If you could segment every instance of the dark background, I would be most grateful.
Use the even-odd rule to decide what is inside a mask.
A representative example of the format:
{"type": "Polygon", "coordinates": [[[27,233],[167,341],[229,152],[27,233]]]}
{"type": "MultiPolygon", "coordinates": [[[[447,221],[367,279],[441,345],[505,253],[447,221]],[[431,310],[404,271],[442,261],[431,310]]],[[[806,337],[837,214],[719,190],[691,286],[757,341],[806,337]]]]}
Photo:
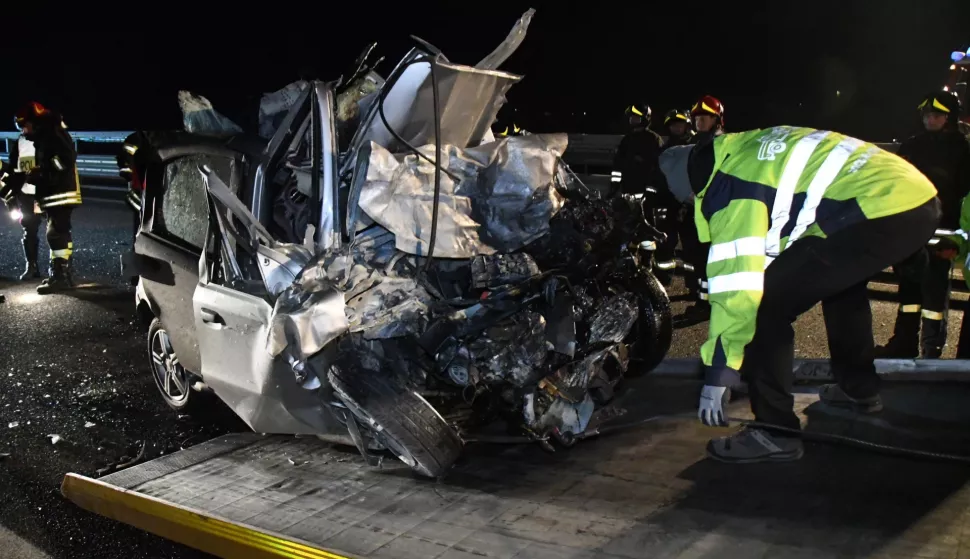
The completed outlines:
{"type": "Polygon", "coordinates": [[[509,93],[509,104],[500,115],[531,131],[622,132],[624,106],[640,99],[651,104],[657,117],[670,108],[688,108],[701,95],[711,93],[724,101],[728,131],[783,124],[830,128],[879,142],[903,137],[919,126],[915,108],[922,94],[940,88],[947,73],[950,51],[970,47],[970,0],[732,1],[717,2],[478,2],[236,3],[223,6],[156,2],[5,5],[0,20],[6,31],[7,75],[0,90],[0,115],[12,115],[21,103],[34,99],[62,112],[72,130],[114,130],[180,127],[177,91],[185,88],[210,99],[217,108],[247,128],[254,124],[259,96],[301,78],[337,79],[370,41],[378,41],[378,52],[387,58],[379,70],[385,76],[411,45],[407,36],[415,34],[437,46],[454,62],[475,64],[503,39],[522,12],[530,6],[537,10],[524,44],[502,69],[526,75],[509,93]]]}

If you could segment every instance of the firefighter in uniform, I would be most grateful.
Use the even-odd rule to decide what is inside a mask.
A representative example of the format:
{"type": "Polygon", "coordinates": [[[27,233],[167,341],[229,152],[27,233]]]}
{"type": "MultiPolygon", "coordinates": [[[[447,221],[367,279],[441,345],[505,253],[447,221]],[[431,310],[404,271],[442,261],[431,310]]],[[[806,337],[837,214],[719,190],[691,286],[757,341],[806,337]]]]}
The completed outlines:
{"type": "Polygon", "coordinates": [[[724,106],[719,99],[709,95],[706,95],[696,102],[691,110],[691,114],[698,136],[702,136],[706,135],[717,136],[724,134],[724,106]]]}
{"type": "Polygon", "coordinates": [[[116,157],[116,161],[119,168],[119,175],[128,183],[127,202],[134,212],[133,223],[133,238],[136,234],[140,223],[141,209],[144,187],[143,167],[139,164],[140,160],[137,155],[139,150],[146,142],[144,133],[137,131],[125,138],[121,149],[116,157]]]}
{"type": "Polygon", "coordinates": [[[22,243],[25,260],[25,270],[20,277],[21,282],[31,279],[38,279],[42,276],[38,265],[39,227],[42,219],[36,203],[36,185],[22,180],[36,165],[35,149],[34,144],[21,133],[16,143],[13,144],[9,156],[13,168],[10,185],[4,191],[4,201],[8,208],[16,211],[19,215],[19,221],[22,228],[22,243]]]}
{"type": "MultiPolygon", "coordinates": [[[[893,358],[921,358],[936,359],[941,358],[947,335],[947,315],[950,292],[950,274],[955,250],[948,249],[949,243],[941,243],[928,247],[922,247],[912,256],[894,267],[899,283],[900,304],[897,313],[893,336],[887,344],[877,349],[877,356],[893,358]]],[[[922,115],[925,131],[905,141],[898,150],[898,155],[908,160],[934,183],[942,206],[942,215],[939,228],[952,231],[960,227],[961,200],[970,192],[970,144],[958,129],[960,110],[960,100],[952,93],[940,91],[931,93],[924,97],[918,107],[922,115]]]]}
{"type": "Polygon", "coordinates": [[[692,143],[695,135],[691,125],[692,120],[690,114],[685,110],[670,110],[665,115],[663,124],[667,132],[667,139],[664,145],[664,148],[680,145],[686,145],[692,143]]]}
{"type": "Polygon", "coordinates": [[[16,127],[34,144],[36,166],[22,174],[22,184],[36,184],[36,198],[38,206],[47,216],[47,240],[50,248],[51,268],[50,276],[37,288],[38,293],[45,294],[74,287],[74,283],[71,268],[71,257],[73,250],[71,231],[71,215],[75,207],[81,204],[80,184],[76,164],[76,153],[73,142],[60,116],[45,108],[40,103],[32,102],[20,110],[15,117],[16,127]]]}
{"type": "MultiPolygon", "coordinates": [[[[708,283],[705,270],[709,246],[699,240],[697,231],[692,220],[685,218],[681,232],[681,238],[685,258],[693,268],[694,272],[686,277],[687,286],[696,301],[694,305],[685,310],[684,318],[691,322],[701,322],[709,319],[711,311],[708,295],[708,283]]],[[[724,134],[724,106],[718,98],[707,95],[697,101],[690,112],[697,133],[693,139],[694,143],[724,134]]]]}
{"type": "Polygon", "coordinates": [[[838,133],[788,126],[707,137],[693,146],[670,148],[661,157],[661,167],[673,192],[695,194],[695,221],[701,240],[711,243],[707,264],[712,310],[708,338],[700,351],[706,374],[697,415],[707,425],[726,425],[725,410],[730,388],[737,385],[741,371],[748,381],[752,411],[757,422],[777,427],[772,430],[749,428],[708,443],[709,456],[729,463],[796,460],[803,455],[799,420],[793,410],[794,319],[820,302],[823,307],[835,384],[824,386],[820,392],[822,402],[866,412],[880,411],[879,378],[875,371],[871,313],[867,289],[869,277],[914,253],[932,237],[941,213],[934,185],[909,162],[874,145],[838,133]]]}
{"type": "MultiPolygon", "coordinates": [[[[687,206],[673,196],[667,188],[658,188],[658,203],[662,209],[662,218],[655,225],[667,236],[666,240],[659,245],[656,252],[657,277],[667,288],[671,285],[676,264],[675,254],[684,220],[687,216],[687,206]]],[[[673,146],[690,144],[694,136],[691,126],[691,119],[687,111],[671,110],[665,114],[663,124],[667,134],[661,152],[673,146]]],[[[689,218],[692,226],[692,213],[689,218]]]]}
{"type": "Polygon", "coordinates": [[[663,144],[662,138],[649,128],[652,112],[647,104],[636,104],[628,107],[625,112],[631,129],[621,140],[614,157],[611,185],[612,193],[621,192],[625,194],[643,194],[648,186],[653,185],[658,175],[657,161],[663,144]]]}

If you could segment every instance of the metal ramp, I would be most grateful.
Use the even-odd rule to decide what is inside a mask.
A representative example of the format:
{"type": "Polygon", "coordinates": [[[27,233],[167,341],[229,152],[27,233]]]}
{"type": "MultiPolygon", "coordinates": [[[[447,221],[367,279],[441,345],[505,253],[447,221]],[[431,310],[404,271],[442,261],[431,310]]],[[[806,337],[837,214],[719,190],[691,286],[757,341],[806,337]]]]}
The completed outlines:
{"type": "MultiPolygon", "coordinates": [[[[796,463],[741,466],[719,464],[705,459],[705,442],[725,430],[706,428],[691,419],[668,420],[578,443],[575,448],[549,455],[535,446],[468,446],[468,457],[440,482],[416,479],[407,468],[389,459],[381,470],[366,466],[354,450],[334,447],[317,439],[233,434],[96,480],[69,473],[61,492],[81,507],[221,557],[453,559],[511,558],[629,559],[647,557],[709,558],[740,557],[956,557],[970,552],[970,531],[963,529],[970,514],[970,468],[966,465],[889,457],[825,445],[809,445],[805,458],[796,463]]],[[[812,393],[798,394],[796,403],[808,428],[882,440],[878,442],[917,444],[912,433],[925,428],[940,434],[933,446],[966,453],[969,409],[949,404],[967,401],[970,389],[932,384],[887,387],[887,413],[870,422],[824,414],[812,393]],[[886,429],[893,422],[910,422],[910,431],[886,429]]],[[[674,378],[641,380],[622,400],[632,416],[690,411],[696,403],[697,383],[674,378]]],[[[747,402],[739,402],[731,414],[743,416],[747,402]]]]}

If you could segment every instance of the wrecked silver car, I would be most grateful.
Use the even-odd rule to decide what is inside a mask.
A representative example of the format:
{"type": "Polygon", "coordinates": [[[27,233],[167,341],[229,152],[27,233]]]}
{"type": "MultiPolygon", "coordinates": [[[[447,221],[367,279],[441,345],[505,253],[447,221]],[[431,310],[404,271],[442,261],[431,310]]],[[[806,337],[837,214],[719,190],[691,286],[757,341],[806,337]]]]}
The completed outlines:
{"type": "Polygon", "coordinates": [[[622,198],[604,199],[587,189],[562,162],[566,134],[540,134],[494,139],[489,129],[508,91],[522,77],[496,70],[524,37],[531,9],[499,48],[475,67],[454,64],[425,42],[407,54],[385,81],[370,69],[368,48],[345,79],[332,83],[300,81],[264,98],[260,111],[260,140],[242,138],[235,126],[209,107],[185,112],[187,132],[158,137],[153,145],[142,224],[131,261],[141,279],[137,291],[139,308],[152,322],[148,340],[156,382],[170,407],[188,410],[208,392],[216,395],[257,432],[305,434],[354,445],[374,465],[387,450],[424,476],[439,476],[458,458],[464,441],[501,422],[524,439],[570,443],[585,432],[595,411],[609,404],[622,377],[649,371],[665,356],[671,337],[669,302],[647,261],[657,236],[637,202],[622,198]]]}

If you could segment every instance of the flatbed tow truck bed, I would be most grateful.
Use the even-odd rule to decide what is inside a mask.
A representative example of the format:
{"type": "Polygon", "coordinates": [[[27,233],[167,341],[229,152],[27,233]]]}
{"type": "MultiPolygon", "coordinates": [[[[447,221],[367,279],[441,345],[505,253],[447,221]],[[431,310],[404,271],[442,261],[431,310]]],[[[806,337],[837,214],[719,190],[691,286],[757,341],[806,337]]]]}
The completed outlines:
{"type": "MultiPolygon", "coordinates": [[[[417,479],[404,465],[388,458],[381,469],[368,467],[353,449],[332,446],[315,439],[250,434],[230,435],[95,480],[69,473],[61,488],[65,496],[83,508],[224,558],[277,557],[322,558],[358,557],[442,559],[523,558],[620,559],[654,557],[729,559],[734,558],[931,557],[970,558],[970,464],[885,455],[826,444],[810,443],[800,462],[741,466],[717,463],[705,457],[705,441],[727,430],[702,427],[695,419],[683,417],[660,420],[586,441],[551,455],[534,445],[469,445],[464,459],[441,481],[417,479]]],[[[879,417],[864,419],[826,409],[808,387],[795,398],[808,432],[839,433],[884,443],[969,455],[970,386],[951,384],[894,385],[884,391],[887,408],[879,417]]],[[[649,376],[634,382],[619,404],[629,411],[624,420],[692,411],[696,407],[697,381],[649,376]]],[[[744,417],[747,403],[733,403],[732,414],[744,417]]]]}

